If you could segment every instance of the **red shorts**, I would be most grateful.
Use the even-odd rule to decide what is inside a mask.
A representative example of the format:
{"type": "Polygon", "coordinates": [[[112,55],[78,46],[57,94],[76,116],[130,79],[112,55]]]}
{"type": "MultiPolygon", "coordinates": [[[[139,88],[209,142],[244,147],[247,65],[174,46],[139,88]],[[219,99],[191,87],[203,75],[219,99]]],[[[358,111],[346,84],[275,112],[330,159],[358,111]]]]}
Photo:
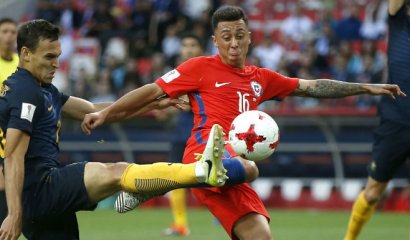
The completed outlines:
{"type": "MultiPolygon", "coordinates": [[[[192,188],[192,192],[201,203],[205,205],[218,220],[232,239],[238,239],[233,233],[233,225],[242,217],[251,213],[257,213],[266,217],[269,222],[270,218],[264,205],[255,191],[246,182],[241,184],[220,187],[218,188],[192,188]]],[[[191,163],[196,161],[194,153],[202,153],[205,147],[205,143],[203,144],[191,144],[185,149],[183,161],[185,163],[191,163]]],[[[226,144],[224,156],[236,156],[236,154],[233,150],[230,144],[226,144]]]]}
{"type": "Polygon", "coordinates": [[[221,224],[232,239],[238,239],[233,233],[233,227],[237,220],[250,213],[257,213],[266,217],[269,222],[270,218],[267,211],[259,197],[253,189],[246,183],[242,183],[242,184],[217,188],[192,188],[192,192],[201,203],[207,206],[207,207],[215,217],[219,220],[221,224]]]}

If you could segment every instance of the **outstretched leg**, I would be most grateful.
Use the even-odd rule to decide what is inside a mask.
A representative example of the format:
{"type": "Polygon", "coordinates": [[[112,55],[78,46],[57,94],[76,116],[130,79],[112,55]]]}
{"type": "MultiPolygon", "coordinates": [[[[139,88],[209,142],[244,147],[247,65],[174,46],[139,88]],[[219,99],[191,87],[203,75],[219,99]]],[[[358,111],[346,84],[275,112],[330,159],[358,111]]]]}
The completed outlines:
{"type": "MultiPolygon", "coordinates": [[[[167,180],[159,184],[168,184],[165,189],[156,187],[156,191],[147,188],[146,184],[142,185],[145,187],[137,187],[137,189],[122,187],[125,191],[120,193],[114,205],[115,208],[118,212],[123,213],[133,209],[142,203],[154,197],[159,196],[173,189],[185,187],[192,187],[200,183],[204,183],[208,186],[220,186],[224,185],[226,180],[227,180],[226,171],[222,162],[222,156],[224,149],[224,145],[223,128],[216,124],[212,128],[205,148],[202,154],[198,154],[199,161],[191,164],[182,164],[160,163],[167,167],[180,165],[185,166],[195,166],[199,169],[202,165],[204,168],[204,179],[199,179],[195,181],[190,180],[184,181],[185,185],[181,182],[177,184],[168,182],[170,178],[180,177],[178,178],[192,178],[189,172],[183,173],[177,173],[174,171],[163,171],[167,174],[160,178],[167,180]]],[[[151,170],[147,169],[147,175],[151,174],[151,170]]],[[[153,167],[157,164],[154,164],[148,167],[153,167]]],[[[139,177],[141,179],[141,172],[139,177]]],[[[127,185],[131,185],[128,182],[127,185]]]]}
{"type": "Polygon", "coordinates": [[[359,195],[354,203],[348,225],[348,228],[346,233],[345,240],[356,240],[358,237],[363,227],[371,217],[375,209],[378,202],[381,198],[387,186],[387,182],[383,183],[375,180],[369,177],[368,182],[364,190],[359,195]]]}

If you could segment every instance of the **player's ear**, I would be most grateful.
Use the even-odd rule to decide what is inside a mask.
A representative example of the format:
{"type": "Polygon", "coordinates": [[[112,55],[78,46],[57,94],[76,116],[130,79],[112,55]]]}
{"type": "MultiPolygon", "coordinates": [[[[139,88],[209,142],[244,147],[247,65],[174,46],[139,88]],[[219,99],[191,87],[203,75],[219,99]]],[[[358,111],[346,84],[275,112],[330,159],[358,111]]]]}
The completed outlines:
{"type": "Polygon", "coordinates": [[[251,44],[252,35],[250,31],[249,34],[249,44],[251,44]]]}
{"type": "Polygon", "coordinates": [[[22,47],[21,50],[21,57],[23,61],[28,62],[29,62],[31,57],[30,54],[31,54],[29,49],[26,47],[22,47]]]}
{"type": "Polygon", "coordinates": [[[212,40],[215,47],[218,48],[218,44],[217,44],[215,35],[212,35],[212,40]]]}

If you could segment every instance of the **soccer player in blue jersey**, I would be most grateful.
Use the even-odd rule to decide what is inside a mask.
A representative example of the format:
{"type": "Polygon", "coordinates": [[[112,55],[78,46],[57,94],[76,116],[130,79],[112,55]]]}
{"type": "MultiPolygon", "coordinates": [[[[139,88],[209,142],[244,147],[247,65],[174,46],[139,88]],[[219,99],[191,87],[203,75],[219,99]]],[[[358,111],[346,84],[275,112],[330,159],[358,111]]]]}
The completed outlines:
{"type": "MultiPolygon", "coordinates": [[[[59,135],[62,114],[81,121],[85,114],[101,109],[110,104],[93,104],[85,100],[60,93],[56,87],[52,85],[52,80],[58,67],[58,59],[62,51],[59,39],[60,29],[54,25],[44,20],[34,20],[24,24],[18,29],[17,46],[20,60],[18,70],[4,82],[0,91],[0,160],[4,165],[5,184],[8,213],[0,228],[0,239],[16,240],[22,231],[27,239],[53,239],[79,239],[79,232],[75,212],[82,210],[93,210],[99,201],[121,190],[138,193],[163,193],[179,187],[201,183],[205,183],[215,186],[221,186],[227,181],[221,158],[224,145],[221,126],[214,126],[201,160],[198,164],[175,164],[161,163],[142,165],[123,163],[112,163],[84,162],[61,166],[59,160],[59,135]]],[[[126,118],[134,116],[147,110],[169,105],[172,100],[153,100],[145,110],[137,112],[123,112],[110,120],[114,121],[120,116],[126,118]]]]}
{"type": "MultiPolygon", "coordinates": [[[[375,129],[374,134],[373,149],[372,160],[368,168],[369,175],[367,184],[365,188],[359,195],[354,203],[345,238],[345,240],[353,240],[357,239],[363,227],[371,217],[389,182],[393,177],[396,170],[402,166],[410,155],[410,98],[406,97],[397,98],[396,101],[383,97],[379,107],[380,125],[375,129]]],[[[410,25],[410,1],[406,0],[390,0],[388,9],[389,13],[388,22],[389,27],[388,46],[388,83],[399,85],[402,90],[406,93],[410,92],[410,25]]]]}
{"type": "MultiPolygon", "coordinates": [[[[18,55],[14,51],[16,41],[17,31],[17,23],[13,19],[7,18],[2,18],[0,21],[0,87],[2,82],[8,78],[11,74],[15,72],[18,64],[18,55]]],[[[0,222],[3,221],[7,214],[7,208],[4,189],[4,178],[2,172],[2,168],[0,164],[0,222]]]]}

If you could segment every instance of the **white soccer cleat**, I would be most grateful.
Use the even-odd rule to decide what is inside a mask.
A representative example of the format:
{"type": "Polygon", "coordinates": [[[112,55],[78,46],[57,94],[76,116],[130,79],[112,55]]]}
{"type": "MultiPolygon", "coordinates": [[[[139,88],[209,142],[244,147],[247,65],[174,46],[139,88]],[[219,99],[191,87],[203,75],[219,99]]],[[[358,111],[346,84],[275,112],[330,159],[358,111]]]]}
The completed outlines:
{"type": "Polygon", "coordinates": [[[199,161],[203,164],[204,170],[206,174],[204,182],[212,186],[218,187],[223,186],[228,178],[226,175],[227,171],[224,167],[222,161],[222,155],[224,151],[224,146],[225,144],[223,134],[223,130],[221,126],[217,124],[214,124],[210,132],[206,146],[202,154],[196,154],[199,161]]]}
{"type": "Polygon", "coordinates": [[[114,205],[115,210],[119,213],[125,213],[134,209],[143,203],[151,199],[161,195],[162,194],[157,194],[137,193],[121,191],[119,195],[118,195],[114,205]]]}

